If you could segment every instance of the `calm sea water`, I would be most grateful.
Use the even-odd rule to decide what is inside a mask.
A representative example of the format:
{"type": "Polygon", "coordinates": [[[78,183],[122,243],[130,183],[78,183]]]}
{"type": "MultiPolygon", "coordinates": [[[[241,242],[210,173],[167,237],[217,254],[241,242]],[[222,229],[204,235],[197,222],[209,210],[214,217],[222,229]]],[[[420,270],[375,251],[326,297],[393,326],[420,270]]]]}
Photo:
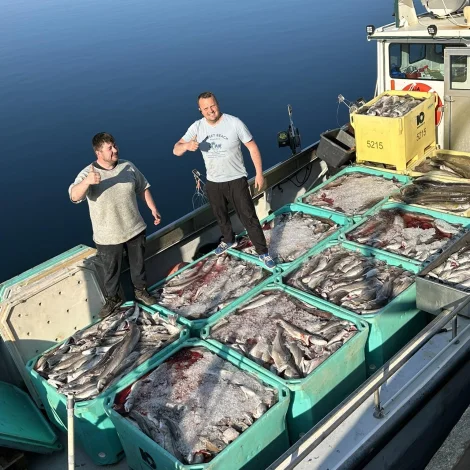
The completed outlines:
{"type": "MultiPolygon", "coordinates": [[[[247,124],[261,150],[265,169],[289,156],[289,149],[277,149],[276,133],[288,126],[286,106],[290,103],[305,146],[317,140],[320,133],[347,120],[347,112],[343,105],[337,113],[337,94],[342,93],[347,99],[372,98],[376,82],[375,43],[366,42],[365,25],[392,23],[393,2],[372,0],[313,2],[309,0],[201,1],[109,0],[3,0],[0,4],[0,134],[2,170],[0,180],[2,219],[0,234],[0,281],[7,279],[80,243],[93,245],[87,204],[74,205],[68,200],[67,189],[79,171],[94,159],[90,141],[95,132],[108,131],[118,140],[121,158],[132,160],[152,183],[152,192],[166,224],[192,210],[191,198],[194,192],[193,168],[204,169],[201,154],[188,154],[180,158],[172,156],[173,145],[199,115],[195,98],[202,91],[211,90],[218,96],[222,110],[239,117],[247,124]]],[[[146,222],[151,223],[149,211],[142,207],[146,222]]],[[[246,163],[251,176],[254,170],[248,156],[246,163]]]]}

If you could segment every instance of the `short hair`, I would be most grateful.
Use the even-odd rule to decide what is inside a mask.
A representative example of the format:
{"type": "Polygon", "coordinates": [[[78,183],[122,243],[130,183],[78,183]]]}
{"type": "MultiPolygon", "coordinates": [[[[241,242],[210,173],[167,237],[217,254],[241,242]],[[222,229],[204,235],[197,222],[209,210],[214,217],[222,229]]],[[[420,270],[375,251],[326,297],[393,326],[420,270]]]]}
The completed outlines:
{"type": "Polygon", "coordinates": [[[114,144],[116,143],[114,138],[111,134],[104,132],[100,132],[94,136],[92,140],[92,144],[94,151],[98,151],[101,149],[102,145],[106,143],[110,143],[114,144]]]}
{"type": "Polygon", "coordinates": [[[214,99],[218,106],[219,103],[215,95],[211,92],[209,91],[207,91],[202,93],[198,96],[197,101],[198,107],[200,99],[214,98],[214,99]]]}

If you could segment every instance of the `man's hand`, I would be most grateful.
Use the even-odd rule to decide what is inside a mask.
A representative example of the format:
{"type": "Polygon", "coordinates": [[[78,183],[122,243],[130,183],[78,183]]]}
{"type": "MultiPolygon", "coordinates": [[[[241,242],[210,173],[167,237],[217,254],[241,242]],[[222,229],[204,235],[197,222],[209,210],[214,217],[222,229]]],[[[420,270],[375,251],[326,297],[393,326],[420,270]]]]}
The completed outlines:
{"type": "Polygon", "coordinates": [[[260,191],[264,188],[265,180],[263,175],[261,174],[257,174],[255,177],[255,190],[256,188],[259,192],[260,191]]]}
{"type": "Polygon", "coordinates": [[[154,225],[156,225],[160,224],[161,220],[161,216],[157,209],[153,210],[152,211],[152,215],[154,218],[154,225]]]}
{"type": "Polygon", "coordinates": [[[186,144],[187,150],[191,151],[195,151],[198,149],[199,145],[197,141],[197,136],[196,134],[192,140],[191,140],[186,144]]]}
{"type": "Polygon", "coordinates": [[[90,165],[90,170],[88,174],[85,179],[86,183],[89,185],[95,185],[100,183],[101,179],[101,177],[99,173],[95,171],[93,165],[90,165]]]}

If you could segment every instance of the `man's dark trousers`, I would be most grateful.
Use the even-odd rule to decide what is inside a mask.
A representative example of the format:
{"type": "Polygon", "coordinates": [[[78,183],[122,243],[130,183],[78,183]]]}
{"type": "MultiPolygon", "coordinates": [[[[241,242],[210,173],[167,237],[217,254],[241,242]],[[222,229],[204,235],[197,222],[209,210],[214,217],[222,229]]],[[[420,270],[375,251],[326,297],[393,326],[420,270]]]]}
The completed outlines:
{"type": "Polygon", "coordinates": [[[249,237],[259,255],[268,253],[266,241],[263,231],[260,225],[250,193],[247,178],[243,177],[232,181],[219,183],[208,181],[206,183],[206,190],[207,196],[215,217],[220,228],[225,242],[230,243],[234,242],[234,235],[229,215],[228,206],[228,202],[232,205],[241,222],[246,229],[249,237]]]}
{"type": "Polygon", "coordinates": [[[106,294],[107,297],[113,297],[118,294],[120,283],[120,278],[124,246],[126,246],[130,268],[131,279],[135,289],[141,290],[146,288],[146,276],[144,267],[145,251],[145,230],[131,239],[121,244],[113,245],[100,245],[96,244],[98,252],[98,257],[103,273],[103,281],[106,294]]]}

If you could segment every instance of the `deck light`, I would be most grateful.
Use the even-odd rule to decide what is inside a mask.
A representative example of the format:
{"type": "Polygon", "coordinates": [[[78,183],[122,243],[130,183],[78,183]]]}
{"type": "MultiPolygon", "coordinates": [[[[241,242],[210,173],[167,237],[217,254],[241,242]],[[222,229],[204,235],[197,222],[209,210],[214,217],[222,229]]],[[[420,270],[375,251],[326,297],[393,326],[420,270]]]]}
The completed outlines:
{"type": "Polygon", "coordinates": [[[427,28],[427,30],[428,34],[434,37],[436,35],[438,30],[436,25],[429,25],[427,28]]]}
{"type": "Polygon", "coordinates": [[[366,28],[367,35],[370,36],[374,34],[376,27],[375,29],[374,25],[367,25],[366,28]]]}

